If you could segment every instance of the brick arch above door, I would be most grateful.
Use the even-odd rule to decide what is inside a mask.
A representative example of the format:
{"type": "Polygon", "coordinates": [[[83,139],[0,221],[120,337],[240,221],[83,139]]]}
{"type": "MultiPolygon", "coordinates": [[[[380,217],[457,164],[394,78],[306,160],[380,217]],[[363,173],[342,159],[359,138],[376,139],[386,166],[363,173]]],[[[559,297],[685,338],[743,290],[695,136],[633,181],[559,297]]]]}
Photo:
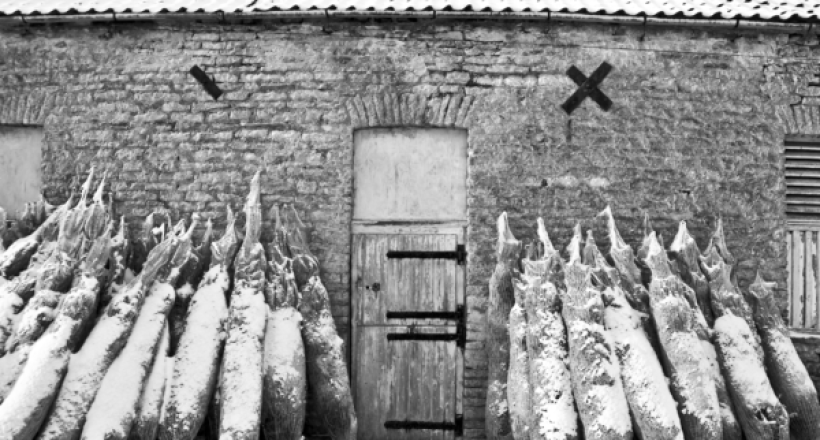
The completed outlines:
{"type": "Polygon", "coordinates": [[[363,95],[358,95],[347,100],[345,104],[353,128],[400,126],[467,127],[475,100],[475,96],[460,94],[442,94],[430,95],[414,93],[394,93],[387,92],[363,95]]]}
{"type": "Polygon", "coordinates": [[[31,91],[27,93],[20,94],[16,94],[0,97],[0,124],[21,125],[43,125],[47,117],[55,106],[59,104],[56,98],[58,94],[53,90],[44,90],[42,91],[31,91]]]}
{"type": "Polygon", "coordinates": [[[800,104],[784,104],[776,106],[776,114],[784,129],[786,134],[794,134],[807,135],[820,134],[820,105],[800,104]]]}

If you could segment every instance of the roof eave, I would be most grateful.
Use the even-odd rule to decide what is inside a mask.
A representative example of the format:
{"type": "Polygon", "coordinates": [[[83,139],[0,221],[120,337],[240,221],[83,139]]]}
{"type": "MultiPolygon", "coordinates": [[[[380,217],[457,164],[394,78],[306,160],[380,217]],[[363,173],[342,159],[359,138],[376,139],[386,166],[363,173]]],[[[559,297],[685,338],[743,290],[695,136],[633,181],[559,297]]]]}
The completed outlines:
{"type": "Polygon", "coordinates": [[[790,22],[733,18],[681,18],[669,17],[572,13],[564,12],[500,12],[478,11],[384,11],[314,9],[310,10],[261,11],[255,12],[163,12],[72,14],[14,15],[0,16],[0,26],[24,26],[28,24],[71,23],[81,24],[94,22],[141,21],[197,21],[234,22],[266,20],[299,19],[323,19],[377,18],[447,20],[518,20],[613,24],[637,26],[652,26],[714,28],[767,32],[801,33],[809,31],[813,26],[813,22],[790,22]]]}

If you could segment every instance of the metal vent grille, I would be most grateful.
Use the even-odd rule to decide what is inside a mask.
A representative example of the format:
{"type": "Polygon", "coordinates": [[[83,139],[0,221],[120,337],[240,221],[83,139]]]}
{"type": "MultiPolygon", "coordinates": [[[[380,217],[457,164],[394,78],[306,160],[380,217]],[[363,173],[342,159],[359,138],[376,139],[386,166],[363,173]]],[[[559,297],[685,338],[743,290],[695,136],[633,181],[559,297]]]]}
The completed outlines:
{"type": "Polygon", "coordinates": [[[786,140],[784,153],[785,161],[784,168],[786,184],[786,215],[789,220],[810,220],[815,219],[820,220],[820,138],[792,138],[786,140]]]}

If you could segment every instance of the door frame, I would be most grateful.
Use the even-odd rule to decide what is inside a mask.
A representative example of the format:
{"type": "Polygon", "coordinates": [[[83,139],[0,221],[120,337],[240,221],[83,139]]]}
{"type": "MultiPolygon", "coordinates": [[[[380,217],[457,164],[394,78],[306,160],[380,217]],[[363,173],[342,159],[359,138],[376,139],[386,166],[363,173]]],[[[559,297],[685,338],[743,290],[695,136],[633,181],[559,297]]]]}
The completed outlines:
{"type": "MultiPolygon", "coordinates": [[[[465,245],[468,221],[445,221],[436,223],[426,222],[378,221],[352,221],[351,226],[351,246],[355,235],[413,235],[430,234],[455,235],[457,245],[465,245]]],[[[354,311],[358,309],[358,287],[359,273],[354,254],[355,250],[351,248],[350,269],[350,321],[349,332],[350,350],[348,354],[348,365],[350,365],[351,390],[354,403],[356,401],[357,373],[352,357],[358,354],[355,335],[358,329],[357,320],[354,311]]],[[[463,416],[464,372],[464,359],[465,349],[457,349],[456,360],[456,368],[455,413],[463,416]]],[[[466,282],[468,257],[462,269],[456,276],[456,306],[464,307],[466,302],[466,282]]],[[[465,316],[467,312],[465,307],[465,316]]]]}

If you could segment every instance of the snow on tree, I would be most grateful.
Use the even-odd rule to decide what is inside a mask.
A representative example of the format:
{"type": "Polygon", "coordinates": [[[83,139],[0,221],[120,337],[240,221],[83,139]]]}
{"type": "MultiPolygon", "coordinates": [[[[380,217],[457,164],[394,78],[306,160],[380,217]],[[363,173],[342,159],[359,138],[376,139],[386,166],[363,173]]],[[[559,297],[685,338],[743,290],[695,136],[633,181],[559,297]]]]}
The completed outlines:
{"type": "Polygon", "coordinates": [[[675,238],[670,246],[670,250],[675,260],[678,265],[682,280],[694,291],[698,307],[702,313],[709,327],[713,326],[715,318],[712,308],[710,297],[710,287],[705,275],[701,272],[699,263],[700,251],[695,241],[688,232],[685,221],[681,221],[675,238]]]}
{"type": "Polygon", "coordinates": [[[94,306],[100,290],[101,280],[106,274],[105,266],[110,250],[110,239],[104,234],[96,240],[82,265],[78,280],[69,293],[65,295],[55,320],[43,336],[32,345],[25,366],[11,391],[0,407],[0,434],[4,439],[17,440],[30,440],[34,438],[44,421],[57,395],[69,364],[69,357],[79,346],[81,334],[87,323],[92,321],[95,314],[94,306]]]}
{"type": "Polygon", "coordinates": [[[615,440],[620,439],[629,440],[633,439],[633,429],[626,397],[623,386],[619,364],[613,345],[604,327],[604,306],[600,291],[592,285],[592,269],[581,262],[581,225],[577,225],[571,242],[568,248],[570,256],[565,275],[567,289],[562,308],[562,312],[568,331],[570,370],[574,395],[584,430],[584,438],[588,440],[615,440]]]}
{"type": "Polygon", "coordinates": [[[167,365],[170,361],[169,352],[169,345],[170,333],[167,324],[163,331],[161,339],[152,363],[150,372],[143,388],[139,402],[136,409],[136,415],[128,437],[129,440],[156,440],[167,379],[167,365]]]}
{"type": "Polygon", "coordinates": [[[228,334],[225,346],[220,387],[222,402],[220,418],[220,437],[242,440],[254,440],[258,438],[261,424],[263,349],[267,310],[264,298],[264,291],[266,260],[263,247],[259,241],[261,233],[260,172],[256,172],[251,182],[249,194],[244,210],[246,216],[245,237],[235,260],[235,285],[231,297],[229,309],[228,334]]]}
{"type": "Polygon", "coordinates": [[[508,320],[509,324],[510,346],[510,362],[507,381],[507,397],[510,415],[511,428],[514,440],[530,440],[529,430],[532,423],[532,416],[531,387],[529,381],[529,368],[528,349],[526,341],[527,329],[527,319],[525,306],[527,293],[530,289],[520,279],[520,274],[516,273],[513,278],[515,303],[511,309],[508,320]]]}
{"type": "Polygon", "coordinates": [[[68,369],[52,409],[38,438],[42,440],[61,439],[77,439],[85,423],[87,413],[99,390],[102,380],[127,341],[136,321],[147,290],[156,278],[168,269],[167,264],[178,245],[178,237],[171,236],[153,249],[146,260],[144,270],[126,286],[120,296],[112,300],[80,350],[71,357],[68,369]]]}
{"type": "Polygon", "coordinates": [[[291,218],[288,222],[287,247],[291,257],[295,281],[299,287],[300,278],[307,279],[306,284],[299,289],[302,295],[298,309],[303,319],[302,334],[305,351],[306,367],[311,396],[309,400],[314,408],[306,412],[322,415],[321,425],[328,431],[333,440],[353,440],[357,438],[358,427],[343,348],[343,340],[339,336],[331,313],[328,293],[318,273],[318,260],[310,253],[307,241],[306,229],[293,210],[291,218]]]}
{"type": "Polygon", "coordinates": [[[300,301],[300,297],[291,265],[292,261],[282,255],[279,246],[286,243],[272,244],[271,256],[267,272],[266,299],[271,309],[268,314],[264,352],[263,396],[264,429],[266,440],[301,440],[306,412],[307,375],[305,360],[305,351],[301,333],[302,316],[297,309],[300,301]]]}
{"type": "Polygon", "coordinates": [[[672,272],[664,250],[653,232],[649,235],[645,262],[652,272],[652,280],[650,286],[650,301],[651,311],[657,329],[663,352],[662,360],[671,379],[672,394],[677,402],[682,426],[686,438],[694,438],[706,440],[719,440],[723,438],[722,423],[716,386],[695,327],[695,316],[686,297],[688,287],[672,272]]]}
{"type": "Polygon", "coordinates": [[[485,426],[488,439],[493,440],[512,439],[512,430],[507,395],[507,385],[510,356],[510,341],[508,325],[509,315],[514,302],[514,290],[512,282],[512,274],[518,264],[518,260],[521,249],[521,243],[514,236],[509,228],[506,211],[497,220],[498,239],[496,252],[497,264],[489,282],[489,297],[487,311],[487,332],[486,339],[488,358],[488,383],[485,412],[485,426]]]}
{"type": "Polygon", "coordinates": [[[187,232],[184,231],[184,222],[180,221],[173,234],[178,244],[164,272],[156,279],[149,291],[140,310],[126,343],[118,357],[111,365],[101,383],[100,387],[88,412],[82,436],[83,440],[93,440],[104,438],[111,440],[126,440],[137,415],[137,409],[164,331],[167,323],[167,317],[174,302],[175,292],[173,286],[181,268],[190,257],[192,235],[197,223],[195,218],[187,232]]]}
{"type": "Polygon", "coordinates": [[[816,389],[805,366],[799,357],[789,336],[789,331],[782,319],[771,289],[772,284],[765,282],[758,273],[754,283],[750,286],[748,297],[753,309],[755,322],[760,336],[765,357],[765,365],[773,390],[790,415],[790,435],[793,440],[814,440],[820,438],[820,405],[816,389]]]}
{"type": "MultiPolygon", "coordinates": [[[[186,315],[184,328],[172,363],[166,368],[172,370],[167,380],[159,433],[159,440],[194,440],[206,417],[209,405],[216,389],[226,333],[228,314],[226,296],[230,283],[229,269],[232,264],[240,242],[235,227],[235,217],[228,207],[228,219],[224,235],[221,239],[211,244],[211,259],[209,268],[192,298],[186,315]]],[[[212,423],[218,428],[218,418],[212,423]]]]}
{"type": "Polygon", "coordinates": [[[667,380],[656,352],[643,329],[643,322],[648,316],[633,309],[621,287],[621,277],[617,270],[609,265],[599,250],[591,233],[588,232],[587,241],[584,247],[584,263],[592,268],[593,280],[603,291],[605,333],[611,340],[620,365],[620,371],[626,397],[634,422],[634,428],[640,438],[658,440],[683,440],[683,433],[675,402],[668,387],[667,380]]]}
{"type": "Polygon", "coordinates": [[[709,279],[712,308],[717,318],[729,313],[744,320],[750,330],[752,338],[752,346],[760,362],[764,363],[764,356],[760,337],[757,332],[751,308],[738,288],[730,279],[731,267],[725,263],[723,258],[713,260],[714,264],[710,265],[706,259],[702,259],[702,266],[709,279]]]}
{"type": "Polygon", "coordinates": [[[529,366],[528,371],[531,390],[531,425],[529,430],[530,440],[575,440],[579,438],[578,414],[575,408],[569,367],[567,335],[561,313],[561,296],[565,293],[563,285],[563,261],[549,239],[543,220],[538,218],[538,234],[542,256],[536,259],[529,258],[522,261],[524,273],[520,282],[524,285],[515,287],[526,289],[525,304],[527,316],[527,332],[526,337],[529,366]]]}
{"type": "Polygon", "coordinates": [[[746,439],[751,440],[789,440],[789,416],[785,408],[779,401],[773,390],[755,347],[756,342],[748,325],[744,319],[733,314],[730,309],[720,313],[715,325],[718,359],[746,439]]]}

